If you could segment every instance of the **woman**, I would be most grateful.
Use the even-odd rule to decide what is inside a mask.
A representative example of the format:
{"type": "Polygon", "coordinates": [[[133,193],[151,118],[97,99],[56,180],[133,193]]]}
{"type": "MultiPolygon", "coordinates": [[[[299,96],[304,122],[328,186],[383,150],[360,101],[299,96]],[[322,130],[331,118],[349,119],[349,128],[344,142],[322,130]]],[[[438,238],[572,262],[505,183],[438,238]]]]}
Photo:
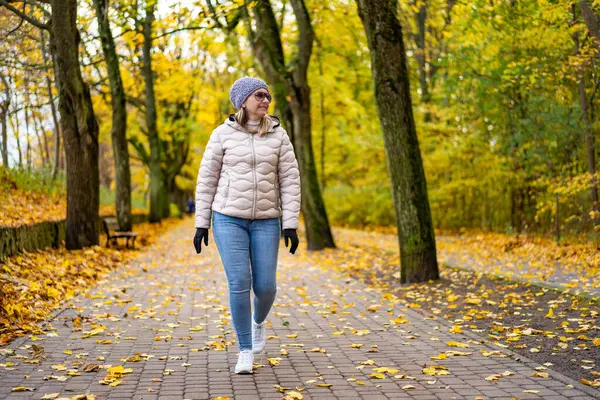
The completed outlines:
{"type": "Polygon", "coordinates": [[[291,241],[290,253],[294,254],[298,245],[297,231],[300,208],[300,180],[297,160],[287,132],[281,128],[278,118],[266,114],[272,99],[265,81],[255,78],[245,77],[236,81],[229,90],[230,99],[237,112],[231,115],[212,132],[200,165],[196,191],[196,208],[194,245],[197,253],[201,253],[201,241],[208,245],[208,233],[211,223],[211,210],[214,236],[229,284],[230,307],[240,351],[234,373],[252,373],[254,354],[263,351],[266,341],[266,318],[274,301],[276,290],[276,270],[282,223],[286,248],[291,241]],[[250,293],[251,287],[254,293],[254,316],[251,315],[250,293]]]}

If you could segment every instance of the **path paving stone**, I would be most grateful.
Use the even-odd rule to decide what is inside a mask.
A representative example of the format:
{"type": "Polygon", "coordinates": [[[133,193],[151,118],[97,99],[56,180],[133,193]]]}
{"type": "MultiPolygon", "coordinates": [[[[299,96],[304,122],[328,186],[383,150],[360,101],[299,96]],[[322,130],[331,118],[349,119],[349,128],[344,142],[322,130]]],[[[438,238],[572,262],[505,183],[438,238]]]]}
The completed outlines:
{"type": "Polygon", "coordinates": [[[196,255],[191,244],[189,224],[184,223],[163,236],[153,248],[144,252],[130,266],[100,283],[86,295],[78,297],[53,320],[55,334],[34,340],[29,336],[16,340],[7,347],[19,354],[31,358],[27,345],[44,346],[46,358],[38,364],[27,364],[25,359],[0,355],[0,399],[40,399],[44,394],[59,392],[64,398],[86,393],[95,394],[97,399],[212,399],[220,396],[235,399],[280,399],[284,396],[273,385],[301,392],[305,399],[432,399],[583,399],[600,398],[600,391],[585,386],[549,369],[550,378],[533,377],[537,363],[501,348],[504,357],[484,357],[480,352],[500,350],[480,343],[474,333],[452,334],[444,321],[427,319],[410,309],[406,309],[385,294],[327,268],[309,263],[301,257],[290,255],[281,242],[277,299],[269,319],[266,353],[256,358],[257,369],[253,375],[236,375],[230,372],[237,359],[237,347],[228,308],[227,285],[213,239],[200,256],[196,255]],[[123,376],[121,385],[112,387],[98,383],[107,375],[105,368],[92,372],[83,372],[84,366],[92,363],[132,368],[132,372],[123,376]],[[64,382],[43,379],[49,375],[64,376],[66,372],[51,369],[58,363],[81,374],[70,377],[64,382]],[[422,373],[423,366],[445,366],[451,375],[429,376],[422,373]],[[473,354],[436,361],[429,358],[450,350],[466,351],[473,354]],[[369,376],[379,367],[398,369],[396,374],[385,373],[384,380],[369,376]],[[126,362],[120,361],[137,353],[150,355],[146,361],[126,362]],[[493,382],[484,378],[506,371],[514,373],[493,382]],[[469,348],[451,348],[445,343],[452,340],[468,344],[469,348]],[[95,330],[100,324],[107,328],[86,339],[83,333],[95,330]],[[33,392],[10,392],[16,386],[35,388],[33,392]],[[401,315],[409,321],[405,324],[395,324],[390,321],[401,315]],[[279,358],[279,365],[270,366],[268,359],[279,358]],[[381,305],[375,312],[367,311],[370,305],[381,305]],[[306,381],[333,385],[322,388],[306,381]],[[214,347],[223,345],[229,348],[218,352],[214,347]],[[397,379],[403,373],[415,379],[397,379]],[[362,348],[351,348],[353,344],[363,344],[362,348]],[[371,359],[375,365],[362,365],[371,359]],[[79,330],[74,320],[82,322],[79,330]]]}

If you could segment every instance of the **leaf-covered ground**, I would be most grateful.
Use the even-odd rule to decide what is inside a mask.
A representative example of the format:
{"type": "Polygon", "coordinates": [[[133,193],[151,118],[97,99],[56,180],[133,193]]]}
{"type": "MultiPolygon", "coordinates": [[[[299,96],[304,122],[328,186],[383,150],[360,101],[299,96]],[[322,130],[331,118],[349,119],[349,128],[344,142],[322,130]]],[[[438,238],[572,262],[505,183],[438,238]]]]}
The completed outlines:
{"type": "Polygon", "coordinates": [[[438,257],[442,279],[436,282],[401,286],[397,285],[399,274],[398,245],[396,236],[386,234],[345,229],[333,229],[338,249],[311,253],[309,258],[362,280],[370,285],[388,290],[398,296],[409,307],[452,323],[456,331],[471,331],[501,349],[506,348],[560,371],[564,374],[591,386],[600,386],[600,354],[599,297],[586,298],[569,293],[582,291],[595,292],[600,284],[598,253],[593,251],[593,246],[578,245],[558,247],[544,240],[524,239],[520,241],[499,234],[480,234],[456,236],[441,235],[438,239],[438,257]],[[524,280],[533,279],[547,282],[549,277],[559,278],[564,273],[564,292],[510,280],[490,278],[485,272],[499,274],[524,280]],[[465,264],[477,272],[453,268],[443,262],[465,264]]]}
{"type": "MultiPolygon", "coordinates": [[[[46,187],[34,189],[26,188],[20,188],[15,180],[6,174],[5,170],[0,169],[0,227],[16,227],[22,225],[28,225],[48,221],[57,221],[66,219],[66,195],[62,190],[52,191],[46,187]]],[[[100,207],[100,216],[116,215],[114,205],[104,205],[100,207]]],[[[144,214],[146,211],[142,209],[133,209],[134,213],[144,214]]]]}
{"type": "MultiPolygon", "coordinates": [[[[34,252],[27,252],[8,258],[4,263],[0,263],[0,345],[6,344],[15,337],[28,333],[43,333],[43,326],[37,325],[65,301],[87,290],[111,271],[121,268],[138,255],[141,249],[154,243],[157,237],[180,220],[170,219],[158,224],[143,223],[135,225],[133,230],[141,234],[136,243],[136,249],[125,249],[121,242],[118,248],[96,246],[82,250],[68,251],[64,248],[55,249],[51,248],[34,252]]],[[[105,244],[105,236],[99,241],[105,244]]]]}
{"type": "Polygon", "coordinates": [[[36,191],[19,189],[15,186],[12,190],[4,191],[0,197],[0,226],[15,227],[21,225],[26,225],[46,221],[56,221],[66,218],[66,203],[64,197],[61,195],[46,193],[36,191]]]}

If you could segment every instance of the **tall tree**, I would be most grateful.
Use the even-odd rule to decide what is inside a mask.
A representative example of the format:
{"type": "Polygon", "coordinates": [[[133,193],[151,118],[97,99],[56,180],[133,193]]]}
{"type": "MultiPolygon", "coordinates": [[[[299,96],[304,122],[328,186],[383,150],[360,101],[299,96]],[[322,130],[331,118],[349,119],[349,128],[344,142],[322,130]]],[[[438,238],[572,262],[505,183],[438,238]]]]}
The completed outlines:
{"type": "Polygon", "coordinates": [[[150,147],[149,163],[150,177],[150,214],[149,218],[150,222],[160,222],[161,219],[169,216],[169,206],[165,175],[161,163],[161,145],[157,125],[157,114],[156,101],[154,87],[154,72],[152,66],[152,48],[153,44],[152,27],[155,17],[156,0],[147,0],[145,8],[145,16],[142,22],[144,42],[143,43],[143,75],[145,84],[146,100],[146,104],[145,108],[146,114],[147,134],[150,147]]]}
{"type": "Polygon", "coordinates": [[[67,175],[67,224],[66,245],[67,249],[77,249],[98,244],[99,192],[98,143],[99,128],[95,117],[89,89],[82,78],[79,60],[79,33],[76,25],[77,7],[77,0],[52,0],[51,46],[56,65],[59,87],[59,107],[61,128],[64,137],[67,175]]]}
{"type": "Polygon", "coordinates": [[[131,178],[127,137],[127,123],[126,98],[122,80],[114,41],[108,16],[109,6],[109,0],[94,0],[94,4],[99,27],[101,42],[108,73],[111,94],[112,118],[111,136],[115,167],[116,185],[115,198],[116,212],[120,230],[127,231],[132,230],[131,207],[131,178]]]}
{"type": "MultiPolygon", "coordinates": [[[[52,91],[52,84],[49,71],[45,75],[45,82],[51,113],[54,129],[54,143],[55,147],[54,156],[54,161],[52,169],[52,179],[55,180],[57,176],[60,167],[61,153],[61,138],[60,125],[55,104],[54,97],[52,91]]],[[[40,41],[43,63],[45,67],[54,71],[54,75],[56,76],[56,70],[54,60],[52,60],[52,65],[48,66],[47,47],[46,49],[45,30],[40,30],[40,41]]]]}
{"type": "Polygon", "coordinates": [[[2,162],[4,167],[8,168],[8,118],[9,118],[8,114],[10,105],[11,97],[11,93],[10,88],[9,81],[7,77],[0,73],[0,80],[2,81],[4,88],[4,97],[0,105],[0,118],[2,133],[2,142],[0,151],[2,156],[2,162]]]}
{"type": "Polygon", "coordinates": [[[98,125],[95,117],[89,89],[82,77],[79,60],[79,33],[77,27],[77,0],[49,0],[51,12],[36,2],[31,3],[38,6],[36,11],[49,22],[43,22],[11,5],[9,0],[0,0],[0,4],[25,20],[41,29],[49,30],[51,50],[56,67],[56,75],[59,91],[59,106],[61,130],[64,136],[67,172],[67,198],[66,243],[67,250],[76,249],[99,244],[98,230],[99,204],[98,137],[98,125]]]}
{"type": "Polygon", "coordinates": [[[397,7],[397,0],[356,0],[360,17],[365,30],[370,51],[375,97],[378,113],[383,131],[387,163],[390,175],[393,199],[395,206],[401,261],[400,279],[402,283],[420,282],[439,278],[435,239],[422,160],[413,115],[406,58],[401,25],[395,14],[397,7]]]}
{"type": "MultiPolygon", "coordinates": [[[[591,109],[586,93],[583,66],[578,69],[578,87],[580,103],[582,110],[585,127],[585,139],[588,171],[592,177],[590,184],[590,191],[593,210],[598,212],[600,209],[598,190],[598,185],[595,176],[596,173],[594,124],[590,117],[591,109]]],[[[587,0],[581,0],[580,5],[584,21],[590,34],[596,42],[596,48],[600,51],[600,25],[598,21],[598,17],[593,11],[590,4],[587,0]]],[[[575,56],[580,56],[579,31],[573,31],[574,50],[575,56]]],[[[577,18],[576,4],[572,4],[573,24],[577,18]]],[[[599,219],[595,216],[594,220],[599,219]]]]}
{"type": "MultiPolygon", "coordinates": [[[[26,146],[26,157],[27,169],[30,173],[32,169],[32,160],[31,141],[29,125],[29,109],[28,105],[30,100],[28,94],[27,82],[25,85],[24,107],[23,107],[25,119],[26,146]]],[[[18,129],[15,135],[19,135],[18,129]]]]}
{"type": "Polygon", "coordinates": [[[39,153],[41,157],[43,167],[46,168],[49,155],[48,150],[48,143],[46,134],[44,128],[43,130],[43,125],[39,124],[39,118],[37,110],[32,110],[32,118],[34,127],[34,131],[38,140],[38,147],[39,153]]]}
{"type": "Polygon", "coordinates": [[[275,96],[277,111],[282,118],[293,142],[299,163],[302,190],[302,208],[309,251],[335,247],[317,175],[312,143],[311,102],[307,73],[315,36],[308,11],[303,0],[290,0],[298,26],[299,34],[294,59],[286,66],[279,26],[269,0],[258,0],[255,6],[245,12],[247,30],[254,52],[266,74],[275,96]],[[251,18],[256,22],[256,29],[252,25],[251,18]]]}

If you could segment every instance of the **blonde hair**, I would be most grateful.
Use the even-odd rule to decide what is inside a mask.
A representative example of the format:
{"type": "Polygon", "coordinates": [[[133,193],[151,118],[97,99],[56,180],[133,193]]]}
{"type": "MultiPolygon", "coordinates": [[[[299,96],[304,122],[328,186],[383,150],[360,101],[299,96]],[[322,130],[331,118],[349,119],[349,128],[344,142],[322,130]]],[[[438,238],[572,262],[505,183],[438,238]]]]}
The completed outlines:
{"type": "MultiPolygon", "coordinates": [[[[261,137],[267,134],[272,120],[269,115],[265,114],[261,119],[259,124],[258,133],[261,137]]],[[[241,126],[245,128],[248,121],[248,115],[245,108],[241,107],[234,115],[236,122],[241,126]]]]}

